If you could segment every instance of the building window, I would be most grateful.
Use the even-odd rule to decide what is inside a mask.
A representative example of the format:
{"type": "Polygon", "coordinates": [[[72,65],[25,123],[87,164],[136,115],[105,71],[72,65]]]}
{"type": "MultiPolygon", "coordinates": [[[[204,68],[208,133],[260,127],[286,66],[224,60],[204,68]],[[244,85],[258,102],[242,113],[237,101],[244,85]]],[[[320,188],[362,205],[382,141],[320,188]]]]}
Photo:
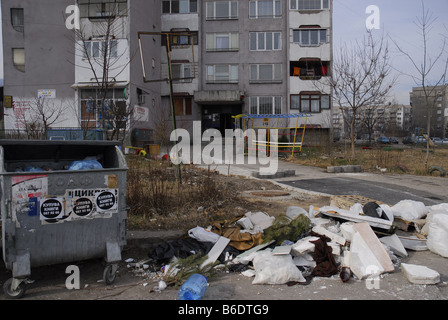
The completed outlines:
{"type": "Polygon", "coordinates": [[[207,2],[206,7],[206,20],[217,20],[238,19],[238,1],[210,1],[212,2],[207,2]]]}
{"type": "Polygon", "coordinates": [[[188,63],[177,63],[173,60],[172,67],[172,72],[173,80],[175,81],[188,82],[192,82],[193,76],[192,64],[188,63]]]}
{"type": "Polygon", "coordinates": [[[127,15],[127,0],[78,0],[78,6],[80,10],[80,18],[98,19],[102,19],[114,17],[127,15]]]}
{"type": "MultiPolygon", "coordinates": [[[[198,44],[198,32],[196,31],[181,30],[179,31],[171,31],[169,35],[170,42],[170,46],[188,46],[193,44],[196,45],[198,44]]],[[[167,41],[166,40],[166,36],[161,37],[161,44],[162,46],[166,46],[167,41]]]]}
{"type": "Polygon", "coordinates": [[[24,9],[22,8],[11,8],[10,13],[11,11],[11,23],[15,31],[24,32],[24,9]]]}
{"type": "Polygon", "coordinates": [[[282,82],[282,64],[251,64],[250,67],[250,83],[267,83],[282,82]]]}
{"type": "Polygon", "coordinates": [[[190,97],[174,97],[174,105],[175,115],[178,116],[191,115],[192,113],[192,98],[190,97]]]}
{"type": "Polygon", "coordinates": [[[109,44],[107,48],[106,47],[106,41],[84,41],[84,53],[83,51],[84,58],[103,58],[107,50],[108,54],[108,58],[117,58],[118,56],[118,42],[115,40],[109,41],[109,44]]]}
{"type": "Polygon", "coordinates": [[[127,105],[124,93],[124,88],[116,88],[114,89],[109,89],[106,94],[106,98],[103,105],[101,105],[102,98],[100,92],[95,89],[82,89],[80,94],[81,98],[81,128],[102,128],[106,129],[111,128],[126,128],[126,113],[127,105]]]}
{"type": "Polygon", "coordinates": [[[257,1],[249,1],[249,18],[253,19],[264,18],[280,18],[282,15],[281,4],[281,0],[259,0],[257,1]]]}
{"type": "Polygon", "coordinates": [[[290,9],[293,10],[320,10],[329,9],[329,0],[290,0],[290,9]]]}
{"type": "Polygon", "coordinates": [[[12,50],[13,64],[16,69],[20,71],[25,72],[25,49],[23,48],[13,48],[12,50]]]}
{"type": "Polygon", "coordinates": [[[300,112],[313,113],[319,113],[323,110],[330,109],[330,99],[329,95],[323,95],[318,92],[309,92],[305,93],[302,93],[298,95],[290,95],[290,109],[295,110],[299,110],[300,112]]]}
{"type": "Polygon", "coordinates": [[[305,29],[299,29],[293,30],[293,42],[296,43],[300,44],[302,46],[318,46],[327,42],[327,30],[325,29],[321,29],[315,28],[311,29],[307,29],[303,28],[305,29]]]}
{"type": "Polygon", "coordinates": [[[251,51],[262,51],[281,50],[282,48],[281,36],[281,32],[249,32],[250,48],[251,51]]]}
{"type": "Polygon", "coordinates": [[[282,101],[281,96],[254,96],[249,98],[249,109],[251,114],[281,114],[281,109],[282,101]]]}
{"type": "Polygon", "coordinates": [[[302,59],[298,61],[290,61],[290,76],[298,77],[302,80],[319,80],[323,76],[329,76],[329,61],[320,61],[320,59],[302,59]]]}
{"type": "Polygon", "coordinates": [[[197,13],[197,0],[164,0],[162,3],[162,12],[165,13],[170,14],[174,14],[181,13],[179,14],[197,13]]]}
{"type": "Polygon", "coordinates": [[[218,65],[207,65],[207,83],[238,83],[238,65],[233,65],[222,64],[218,65]]]}
{"type": "Polygon", "coordinates": [[[206,51],[238,51],[239,47],[239,35],[236,31],[235,33],[208,33],[206,36],[206,51]]]}

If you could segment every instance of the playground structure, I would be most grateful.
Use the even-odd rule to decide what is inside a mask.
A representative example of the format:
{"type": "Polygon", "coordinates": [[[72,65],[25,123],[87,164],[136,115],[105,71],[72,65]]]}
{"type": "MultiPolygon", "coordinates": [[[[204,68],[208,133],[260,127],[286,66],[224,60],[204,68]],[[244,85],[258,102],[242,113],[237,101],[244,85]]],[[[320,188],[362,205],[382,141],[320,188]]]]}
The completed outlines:
{"type": "MultiPolygon", "coordinates": [[[[301,152],[305,135],[307,120],[312,115],[307,113],[294,113],[292,114],[242,114],[234,116],[235,122],[235,128],[240,128],[245,132],[249,129],[257,130],[262,129],[266,129],[266,140],[261,140],[246,136],[244,142],[244,148],[246,155],[249,150],[254,150],[258,152],[262,151],[269,155],[274,146],[279,153],[291,153],[292,156],[296,152],[301,152]],[[275,141],[275,137],[270,132],[275,129],[277,133],[277,141],[275,141]],[[304,122],[299,124],[299,119],[304,118],[304,122]],[[290,125],[295,122],[294,126],[290,125]]],[[[258,133],[255,137],[259,137],[258,133]]]]}

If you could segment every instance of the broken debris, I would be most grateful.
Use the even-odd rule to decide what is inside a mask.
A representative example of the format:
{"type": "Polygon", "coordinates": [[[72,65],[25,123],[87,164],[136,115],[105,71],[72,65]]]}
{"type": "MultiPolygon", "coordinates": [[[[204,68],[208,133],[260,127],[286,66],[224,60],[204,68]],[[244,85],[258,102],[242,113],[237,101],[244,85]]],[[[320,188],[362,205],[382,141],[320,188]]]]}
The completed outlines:
{"type": "Polygon", "coordinates": [[[160,245],[149,255],[152,261],[170,263],[169,272],[165,272],[160,280],[169,286],[172,282],[165,280],[176,275],[178,284],[183,281],[178,274],[192,274],[179,265],[178,261],[196,254],[192,263],[198,265],[193,269],[190,264],[188,269],[196,272],[206,265],[213,269],[218,265],[231,272],[239,272],[246,276],[254,277],[253,284],[309,284],[313,277],[328,277],[337,276],[346,284],[352,278],[360,280],[381,274],[402,271],[409,281],[416,284],[430,284],[440,281],[437,272],[427,267],[401,263],[401,259],[407,259],[409,250],[429,250],[443,256],[448,256],[448,204],[426,207],[415,201],[402,201],[392,206],[369,199],[358,202],[350,203],[344,198],[344,205],[336,207],[337,201],[332,201],[332,205],[320,208],[312,206],[307,210],[297,206],[290,206],[285,214],[275,218],[264,212],[249,212],[230,221],[214,221],[206,228],[198,226],[188,232],[189,237],[160,245]],[[409,218],[414,219],[415,234],[396,234],[396,221],[402,222],[409,218]]]}

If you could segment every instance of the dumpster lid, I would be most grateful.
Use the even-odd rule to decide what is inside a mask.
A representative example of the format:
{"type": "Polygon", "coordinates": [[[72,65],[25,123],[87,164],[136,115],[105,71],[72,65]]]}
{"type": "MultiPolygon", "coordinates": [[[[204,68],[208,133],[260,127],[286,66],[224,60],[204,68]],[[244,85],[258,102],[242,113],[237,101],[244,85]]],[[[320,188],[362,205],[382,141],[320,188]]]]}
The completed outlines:
{"type": "Polygon", "coordinates": [[[75,140],[17,140],[11,139],[9,140],[0,140],[0,145],[6,145],[4,146],[13,145],[18,145],[22,146],[31,145],[35,146],[39,145],[46,146],[58,146],[56,145],[67,146],[73,145],[82,146],[84,145],[89,146],[115,146],[120,145],[120,141],[103,141],[81,140],[83,141],[75,140]]]}

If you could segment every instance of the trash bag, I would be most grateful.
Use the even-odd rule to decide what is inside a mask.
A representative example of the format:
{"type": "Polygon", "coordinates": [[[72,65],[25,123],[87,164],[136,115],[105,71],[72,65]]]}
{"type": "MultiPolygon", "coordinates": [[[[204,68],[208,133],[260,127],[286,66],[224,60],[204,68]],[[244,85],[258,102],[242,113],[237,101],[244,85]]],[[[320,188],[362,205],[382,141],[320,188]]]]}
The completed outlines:
{"type": "MultiPolygon", "coordinates": [[[[148,254],[149,258],[153,259],[157,264],[164,264],[169,262],[174,257],[184,259],[192,255],[206,255],[211,250],[215,243],[209,242],[202,242],[192,238],[184,238],[165,242],[157,246],[153,251],[148,254]]],[[[223,264],[225,260],[226,253],[236,256],[240,254],[241,252],[228,245],[221,254],[218,259],[223,264]]]]}
{"type": "Polygon", "coordinates": [[[274,221],[271,227],[264,230],[263,242],[266,243],[270,241],[275,240],[277,245],[280,245],[283,241],[288,240],[295,242],[303,234],[310,230],[310,220],[305,214],[301,214],[291,221],[287,216],[278,216],[274,221]]]}
{"type": "Polygon", "coordinates": [[[429,225],[427,240],[427,245],[429,250],[443,257],[448,258],[448,214],[441,212],[434,212],[429,225]]]}
{"type": "Polygon", "coordinates": [[[416,201],[410,200],[401,200],[391,208],[395,216],[401,217],[403,219],[409,221],[420,219],[426,216],[429,211],[423,202],[416,201]]]}
{"type": "Polygon", "coordinates": [[[382,207],[375,202],[367,202],[363,207],[363,213],[367,216],[373,217],[376,218],[380,218],[385,220],[389,220],[388,216],[387,216],[382,207]]]}
{"type": "Polygon", "coordinates": [[[261,251],[256,254],[253,260],[253,264],[256,274],[252,284],[269,284],[273,285],[278,284],[285,284],[292,281],[301,282],[306,282],[306,281],[299,269],[294,265],[291,255],[273,255],[272,252],[265,250],[266,251],[261,251]]]}
{"type": "Polygon", "coordinates": [[[74,161],[69,165],[68,170],[88,170],[97,169],[101,169],[104,167],[96,160],[81,160],[79,161],[74,161]]]}

